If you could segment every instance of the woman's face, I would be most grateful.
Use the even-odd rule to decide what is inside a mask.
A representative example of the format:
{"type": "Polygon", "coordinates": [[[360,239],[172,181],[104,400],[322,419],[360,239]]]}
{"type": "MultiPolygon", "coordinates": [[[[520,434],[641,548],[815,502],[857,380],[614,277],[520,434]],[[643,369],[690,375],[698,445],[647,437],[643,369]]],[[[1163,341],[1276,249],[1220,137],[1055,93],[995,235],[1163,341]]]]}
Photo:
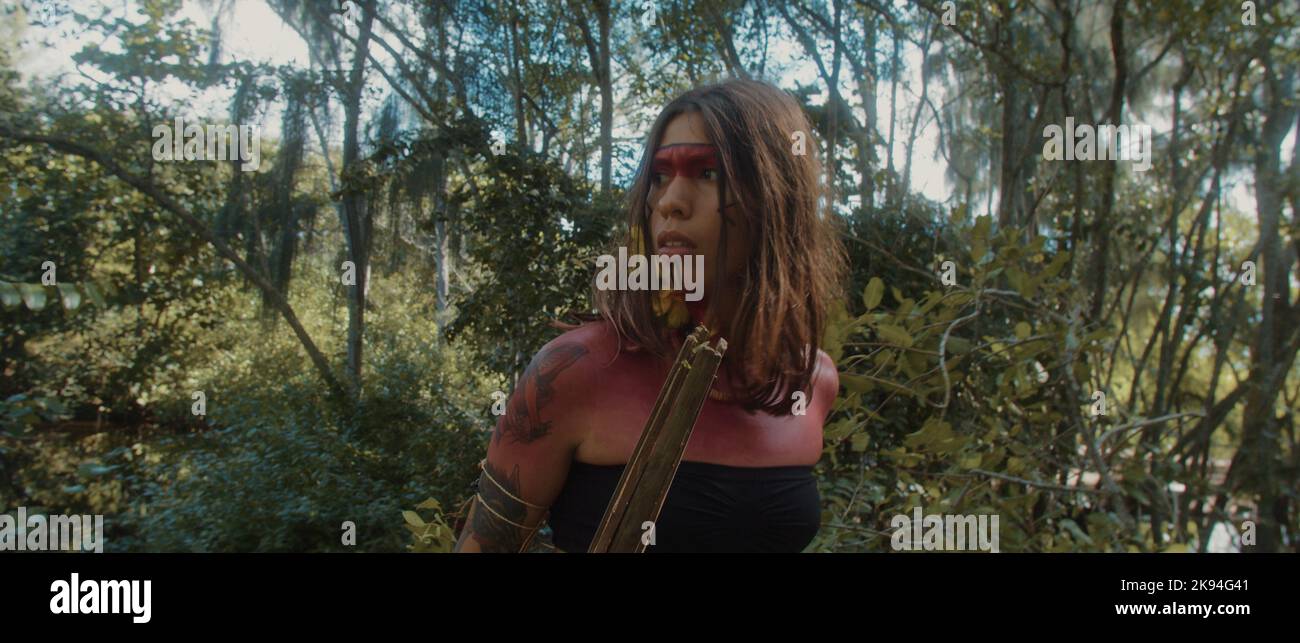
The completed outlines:
{"type": "Polygon", "coordinates": [[[728,216],[724,218],[719,211],[718,183],[722,170],[719,157],[706,135],[704,121],[697,112],[687,112],[674,117],[667,125],[653,159],[650,193],[648,200],[651,216],[649,249],[654,254],[699,254],[704,256],[703,303],[720,296],[726,301],[736,294],[718,291],[712,280],[723,225],[727,225],[728,246],[723,268],[729,284],[743,269],[748,255],[748,241],[734,195],[729,188],[726,195],[728,216]],[[676,241],[686,245],[685,249],[668,247],[669,235],[676,236],[676,241]]]}

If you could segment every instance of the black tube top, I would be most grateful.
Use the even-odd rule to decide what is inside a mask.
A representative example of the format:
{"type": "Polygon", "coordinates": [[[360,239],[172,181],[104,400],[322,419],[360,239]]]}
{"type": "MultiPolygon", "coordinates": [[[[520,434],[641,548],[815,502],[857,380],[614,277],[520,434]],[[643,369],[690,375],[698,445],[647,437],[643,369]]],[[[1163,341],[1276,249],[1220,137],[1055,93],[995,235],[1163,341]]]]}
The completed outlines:
{"type": "MultiPolygon", "coordinates": [[[[655,525],[655,544],[646,547],[646,552],[800,552],[809,544],[820,528],[820,497],[812,466],[739,467],[682,460],[655,525]]],[[[555,547],[567,552],[586,552],[626,465],[596,465],[573,460],[564,488],[550,508],[549,522],[555,547]]]]}

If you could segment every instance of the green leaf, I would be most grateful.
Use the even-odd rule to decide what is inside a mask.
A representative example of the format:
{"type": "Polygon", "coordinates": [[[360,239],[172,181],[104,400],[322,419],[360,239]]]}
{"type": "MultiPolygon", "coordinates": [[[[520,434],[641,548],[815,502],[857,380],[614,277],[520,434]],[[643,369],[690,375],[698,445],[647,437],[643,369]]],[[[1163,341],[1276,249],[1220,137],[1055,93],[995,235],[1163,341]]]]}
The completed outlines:
{"type": "Polygon", "coordinates": [[[837,361],[842,357],[843,343],[846,338],[854,329],[857,322],[849,319],[842,302],[837,301],[832,303],[828,316],[827,328],[823,337],[822,348],[833,360],[837,361]]]}
{"type": "Polygon", "coordinates": [[[846,418],[827,425],[824,432],[825,440],[830,441],[838,440],[848,435],[852,432],[856,425],[854,421],[848,418],[846,418]]]}
{"type": "Polygon", "coordinates": [[[949,336],[945,345],[946,352],[951,353],[966,353],[970,351],[972,346],[970,342],[963,338],[949,336]]]}
{"type": "Polygon", "coordinates": [[[1017,292],[1027,299],[1032,299],[1036,292],[1037,288],[1037,283],[1028,275],[1016,268],[1012,267],[1007,267],[1006,274],[1008,280],[1017,292]]]}
{"type": "Polygon", "coordinates": [[[874,380],[874,383],[878,384],[887,390],[906,395],[918,396],[917,392],[903,385],[887,380],[874,380]]]}
{"type": "Polygon", "coordinates": [[[945,306],[952,308],[960,308],[971,302],[974,297],[972,294],[965,292],[951,293],[944,298],[945,306]]]}
{"type": "Polygon", "coordinates": [[[1107,339],[1111,333],[1110,329],[1104,328],[1100,328],[1085,335],[1083,339],[1084,342],[1092,342],[1107,339]]]}
{"type": "Polygon", "coordinates": [[[913,344],[913,338],[906,330],[898,326],[887,324],[881,324],[876,327],[877,334],[887,342],[907,348],[910,348],[913,344]]]}
{"type": "Polygon", "coordinates": [[[1012,475],[1018,475],[1025,469],[1025,462],[1020,458],[1016,457],[1012,457],[1007,460],[1005,470],[1012,475]]]}
{"type": "Polygon", "coordinates": [[[849,373],[840,373],[840,383],[847,390],[851,392],[860,393],[870,392],[874,387],[874,382],[867,378],[857,375],[849,373]]]}
{"type": "Polygon", "coordinates": [[[867,311],[871,310],[878,306],[884,294],[884,285],[882,279],[873,276],[863,293],[863,301],[867,311]]]}
{"type": "Polygon", "coordinates": [[[1030,325],[1026,322],[1022,321],[1015,325],[1014,333],[1017,338],[1022,340],[1030,336],[1032,329],[1030,325]]]}
{"type": "Polygon", "coordinates": [[[1043,270],[1041,274],[1048,279],[1055,277],[1058,273],[1065,265],[1069,258],[1069,252],[1061,252],[1054,256],[1052,260],[1043,270]]]}
{"type": "Polygon", "coordinates": [[[932,417],[927,419],[920,430],[907,436],[904,442],[908,448],[919,449],[933,443],[944,441],[953,436],[949,423],[932,417]]]}
{"type": "Polygon", "coordinates": [[[991,224],[991,217],[987,216],[982,216],[977,218],[971,233],[971,258],[978,264],[985,255],[987,251],[987,243],[989,231],[991,224]]]}

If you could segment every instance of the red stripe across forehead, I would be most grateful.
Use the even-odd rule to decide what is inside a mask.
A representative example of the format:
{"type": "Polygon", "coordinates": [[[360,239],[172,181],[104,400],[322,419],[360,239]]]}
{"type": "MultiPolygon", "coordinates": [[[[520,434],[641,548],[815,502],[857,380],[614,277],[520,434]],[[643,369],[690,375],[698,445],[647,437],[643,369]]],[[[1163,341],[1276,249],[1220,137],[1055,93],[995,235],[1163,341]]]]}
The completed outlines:
{"type": "Polygon", "coordinates": [[[684,175],[691,178],[696,178],[705,169],[718,169],[719,165],[715,147],[710,144],[676,144],[658,148],[653,158],[652,165],[652,171],[670,176],[684,175]]]}

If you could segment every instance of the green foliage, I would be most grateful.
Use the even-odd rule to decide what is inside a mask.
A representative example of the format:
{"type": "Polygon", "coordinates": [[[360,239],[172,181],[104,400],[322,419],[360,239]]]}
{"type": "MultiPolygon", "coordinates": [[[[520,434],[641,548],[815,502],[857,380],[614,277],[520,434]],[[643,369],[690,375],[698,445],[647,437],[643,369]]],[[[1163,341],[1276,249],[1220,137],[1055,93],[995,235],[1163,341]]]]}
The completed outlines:
{"type": "Polygon", "coordinates": [[[139,500],[149,513],[140,522],[141,536],[155,549],[190,551],[402,551],[406,542],[402,512],[432,497],[448,504],[458,502],[472,483],[475,463],[487,437],[489,392],[500,383],[471,367],[462,348],[437,342],[430,325],[423,329],[380,320],[371,328],[372,354],[366,389],[356,416],[338,411],[323,396],[313,374],[301,368],[292,340],[244,347],[230,365],[247,364],[249,373],[232,378],[219,370],[213,373],[225,381],[209,383],[209,423],[223,428],[163,440],[159,448],[166,453],[154,474],[159,482],[139,500]],[[341,544],[341,524],[351,520],[358,527],[356,548],[341,544]],[[300,365],[286,373],[284,364],[300,365]]]}
{"type": "Polygon", "coordinates": [[[958,268],[957,285],[944,287],[936,277],[895,286],[873,276],[861,292],[862,314],[855,316],[841,308],[832,318],[824,348],[839,360],[843,393],[826,428],[826,522],[814,548],[890,551],[890,519],[920,506],[928,514],[1000,514],[1002,551],[1098,551],[1142,547],[1137,530],[1125,530],[1118,514],[1098,505],[1095,489],[1058,490],[1069,472],[1083,469],[1081,423],[1100,421],[1083,415],[1088,399],[1081,386],[1104,351],[1106,332],[1086,332],[1080,321],[1055,313],[1082,305],[1076,284],[1060,274],[1069,254],[1044,250],[1050,241],[1040,235],[1025,243],[1023,230],[1009,227],[992,234],[987,217],[957,228],[954,236],[970,242],[939,248],[934,254],[896,242],[884,245],[901,255],[934,267],[951,258],[958,268]]]}
{"type": "Polygon", "coordinates": [[[417,509],[433,510],[435,514],[433,521],[427,522],[416,511],[403,511],[406,527],[413,535],[413,543],[407,547],[413,553],[448,553],[453,550],[456,540],[456,535],[442,513],[441,505],[436,499],[430,498],[416,506],[417,509]]]}
{"type": "MultiPolygon", "coordinates": [[[[888,550],[890,518],[920,505],[929,513],[999,513],[1004,551],[1180,550],[1212,523],[1251,515],[1276,550],[1298,531],[1296,414],[1300,406],[1292,246],[1297,246],[1295,181],[1295,160],[1280,152],[1296,119],[1287,92],[1296,79],[1295,11],[1287,2],[1261,6],[1260,24],[1241,29],[1235,4],[1174,2],[1113,12],[1097,3],[1053,3],[1039,12],[972,4],[941,30],[926,6],[842,2],[793,5],[733,1],[704,14],[693,4],[661,6],[654,25],[640,24],[642,7],[532,3],[374,3],[385,42],[360,59],[318,2],[268,2],[309,44],[311,63],[272,66],[223,55],[220,19],[208,31],[185,17],[182,0],[148,0],[74,11],[67,24],[89,35],[70,61],[79,74],[26,77],[31,51],[17,5],[0,13],[0,502],[0,506],[107,515],[110,551],[343,551],[341,523],[356,523],[358,551],[446,551],[471,484],[488,435],[490,399],[556,331],[548,322],[588,303],[594,260],[620,232],[620,197],[591,185],[606,162],[624,186],[638,159],[623,131],[645,132],[657,108],[688,87],[730,69],[778,80],[789,70],[768,45],[792,36],[819,73],[792,89],[832,158],[826,167],[852,252],[848,298],[833,309],[823,345],[840,366],[843,390],[828,424],[821,473],[826,516],[815,551],[888,550]],[[1034,126],[1100,112],[1114,99],[1121,118],[1170,122],[1154,146],[1152,171],[1137,177],[1125,162],[1043,163],[1034,126]],[[151,127],[178,118],[270,126],[278,113],[280,140],[264,139],[263,170],[247,175],[224,163],[153,160],[151,127]],[[941,207],[913,193],[913,147],[936,126],[956,205],[941,207]],[[326,398],[303,346],[314,344],[327,372],[358,366],[361,389],[355,399],[326,398]],[[371,258],[364,309],[358,304],[337,273],[345,256],[371,258]],[[1259,286],[1244,287],[1237,277],[1247,257],[1260,264],[1259,286]],[[1102,10],[1122,44],[1088,32],[1102,10]],[[279,323],[286,299],[309,342],[279,323]],[[1254,185],[1255,212],[1244,211],[1233,185],[1254,185]],[[107,168],[113,164],[165,198],[150,197],[107,168]],[[906,66],[921,54],[921,103],[906,66]],[[345,72],[348,59],[369,61],[357,85],[345,72]],[[213,250],[224,243],[251,268],[240,269],[213,250]],[[40,285],[44,262],[57,264],[58,285],[40,285]],[[511,44],[511,65],[493,65],[502,41],[511,44]],[[955,286],[936,276],[948,260],[958,272],[955,286]],[[613,133],[599,135],[601,113],[615,113],[613,133]],[[206,395],[207,416],[192,414],[194,392],[206,395]],[[1109,400],[1107,415],[1090,413],[1094,394],[1109,400]],[[1182,500],[1169,499],[1170,483],[1186,485],[1182,500]],[[506,133],[506,153],[488,148],[506,133]],[[1236,479],[1215,479],[1228,462],[1236,479]]],[[[35,42],[42,57],[64,48],[35,42]]]]}
{"type": "Polygon", "coordinates": [[[564,174],[556,164],[529,154],[506,154],[487,158],[478,177],[483,212],[465,224],[481,239],[469,252],[480,272],[466,286],[467,291],[457,303],[460,314],[449,330],[451,337],[467,329],[493,339],[483,346],[483,357],[490,368],[507,372],[520,369],[530,356],[556,333],[548,323],[572,309],[588,310],[594,257],[607,250],[618,215],[611,199],[587,200],[581,183],[564,174]]]}

